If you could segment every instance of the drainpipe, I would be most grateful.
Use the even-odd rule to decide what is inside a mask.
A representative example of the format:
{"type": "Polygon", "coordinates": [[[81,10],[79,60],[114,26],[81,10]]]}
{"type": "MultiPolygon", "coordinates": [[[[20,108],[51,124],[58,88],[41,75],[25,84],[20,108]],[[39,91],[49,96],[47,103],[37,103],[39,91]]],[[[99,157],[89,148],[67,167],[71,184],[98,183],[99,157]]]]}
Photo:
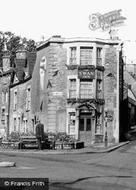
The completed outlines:
{"type": "Polygon", "coordinates": [[[8,91],[8,109],[7,122],[7,134],[6,135],[8,140],[9,135],[10,121],[10,86],[9,84],[8,91]]]}

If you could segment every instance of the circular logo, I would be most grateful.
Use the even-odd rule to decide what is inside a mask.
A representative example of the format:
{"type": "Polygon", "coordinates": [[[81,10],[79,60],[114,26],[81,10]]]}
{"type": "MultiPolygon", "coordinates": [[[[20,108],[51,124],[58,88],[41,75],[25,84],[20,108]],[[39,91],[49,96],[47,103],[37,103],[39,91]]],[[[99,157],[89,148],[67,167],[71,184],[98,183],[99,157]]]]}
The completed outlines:
{"type": "Polygon", "coordinates": [[[10,182],[9,184],[9,181],[5,181],[4,184],[5,186],[9,186],[10,182]]]}

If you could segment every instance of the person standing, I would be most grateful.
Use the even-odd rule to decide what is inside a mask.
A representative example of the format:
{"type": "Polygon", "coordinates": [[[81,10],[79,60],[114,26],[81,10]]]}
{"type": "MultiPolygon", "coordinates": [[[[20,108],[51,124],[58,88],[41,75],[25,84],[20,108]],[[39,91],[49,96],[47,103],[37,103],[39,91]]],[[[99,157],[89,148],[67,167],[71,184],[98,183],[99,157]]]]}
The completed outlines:
{"type": "Polygon", "coordinates": [[[38,120],[36,126],[36,137],[38,141],[38,147],[41,151],[42,149],[42,143],[44,135],[44,125],[39,121],[41,120],[38,120]]]}

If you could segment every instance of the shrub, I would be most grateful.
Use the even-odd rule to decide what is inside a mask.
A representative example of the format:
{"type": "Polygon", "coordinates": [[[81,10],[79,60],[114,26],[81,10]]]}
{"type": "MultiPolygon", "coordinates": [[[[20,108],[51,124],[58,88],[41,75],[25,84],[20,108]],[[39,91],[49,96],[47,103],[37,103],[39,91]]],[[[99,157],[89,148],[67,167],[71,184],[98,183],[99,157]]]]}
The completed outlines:
{"type": "Polygon", "coordinates": [[[13,142],[18,141],[19,141],[20,137],[20,133],[18,132],[13,132],[15,131],[11,132],[11,133],[8,139],[10,141],[15,141],[13,142]]]}

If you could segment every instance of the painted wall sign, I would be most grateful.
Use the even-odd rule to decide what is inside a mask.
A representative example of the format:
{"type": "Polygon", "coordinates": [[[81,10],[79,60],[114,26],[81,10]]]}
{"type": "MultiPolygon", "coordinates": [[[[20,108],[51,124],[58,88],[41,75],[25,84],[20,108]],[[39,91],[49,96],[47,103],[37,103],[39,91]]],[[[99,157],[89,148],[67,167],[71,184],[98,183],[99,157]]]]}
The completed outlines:
{"type": "Polygon", "coordinates": [[[123,21],[127,19],[121,15],[121,11],[123,10],[119,9],[119,10],[115,10],[108,13],[104,14],[103,15],[99,13],[95,13],[89,16],[90,24],[89,23],[89,28],[92,30],[100,29],[100,28],[104,31],[110,29],[111,26],[116,27],[121,25],[125,22],[123,21]]]}
{"type": "Polygon", "coordinates": [[[95,70],[93,69],[79,69],[78,71],[78,75],[79,79],[94,79],[95,77],[95,70]]]}

